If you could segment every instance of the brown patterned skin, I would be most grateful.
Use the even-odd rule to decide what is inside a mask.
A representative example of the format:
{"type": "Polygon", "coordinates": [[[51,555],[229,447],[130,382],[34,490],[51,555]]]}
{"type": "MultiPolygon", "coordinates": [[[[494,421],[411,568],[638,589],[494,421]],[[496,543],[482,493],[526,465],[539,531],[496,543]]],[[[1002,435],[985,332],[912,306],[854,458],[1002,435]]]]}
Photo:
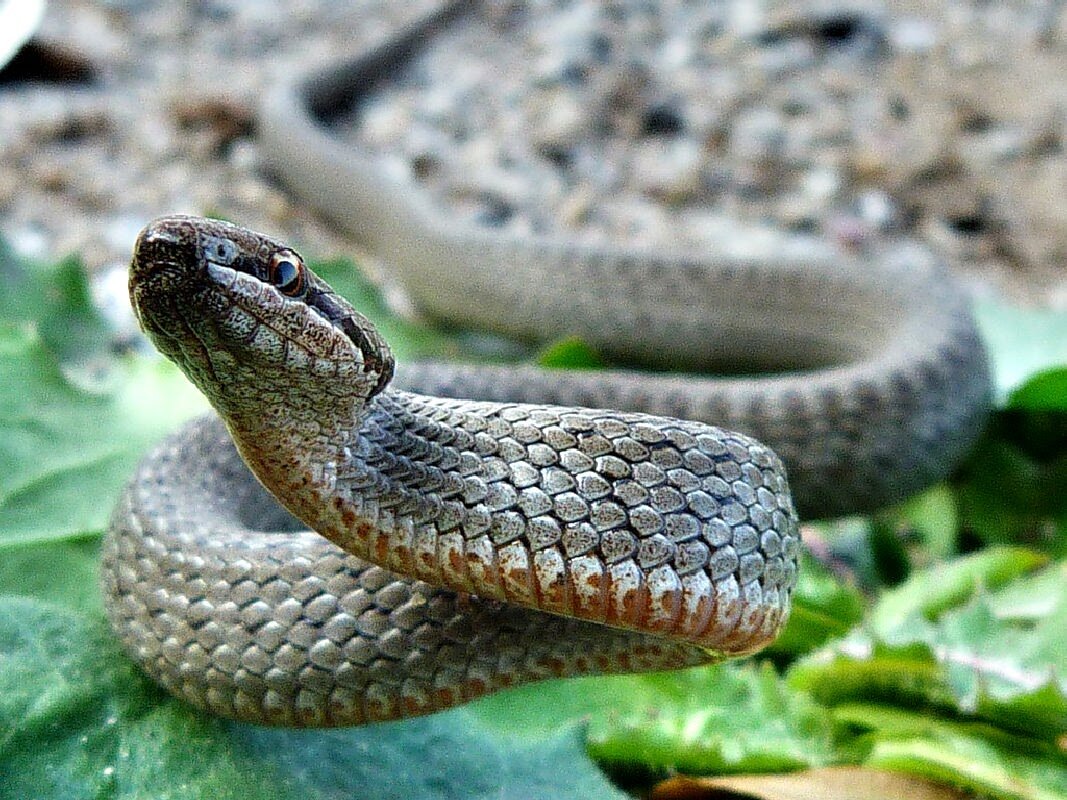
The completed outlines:
{"type": "Polygon", "coordinates": [[[344,726],[441,710],[498,688],[542,677],[684,666],[755,651],[772,640],[787,617],[799,545],[797,520],[781,462],[769,448],[746,436],[700,423],[635,413],[431,397],[389,388],[393,357],[375,329],[281,243],[224,222],[171,216],[151,223],[138,238],[130,273],[131,299],[146,333],[206,395],[220,416],[195,421],[147,456],[116,508],[104,548],[103,581],[109,618],[128,651],[156,680],[180,697],[221,715],[271,724],[344,726]],[[286,508],[279,509],[251,474],[286,508]]]}

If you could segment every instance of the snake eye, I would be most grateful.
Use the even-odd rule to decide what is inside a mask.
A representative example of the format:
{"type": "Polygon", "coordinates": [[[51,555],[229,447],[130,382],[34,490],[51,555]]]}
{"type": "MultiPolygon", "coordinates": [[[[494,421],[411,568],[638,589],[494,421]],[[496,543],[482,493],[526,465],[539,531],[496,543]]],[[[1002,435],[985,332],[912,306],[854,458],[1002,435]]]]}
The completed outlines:
{"type": "Polygon", "coordinates": [[[271,257],[268,276],[270,282],[274,285],[284,294],[291,297],[297,297],[302,293],[305,287],[305,268],[301,258],[291,251],[286,250],[277,252],[271,257]]]}

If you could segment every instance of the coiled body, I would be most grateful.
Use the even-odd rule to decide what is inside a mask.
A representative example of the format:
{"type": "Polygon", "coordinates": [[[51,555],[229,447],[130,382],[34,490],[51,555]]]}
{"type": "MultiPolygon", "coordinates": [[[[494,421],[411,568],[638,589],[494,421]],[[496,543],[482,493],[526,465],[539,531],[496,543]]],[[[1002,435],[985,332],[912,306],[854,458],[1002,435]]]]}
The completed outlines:
{"type": "Polygon", "coordinates": [[[392,356],[374,328],[278,241],[225,223],[185,216],[159,219],[140,233],[131,267],[130,296],[151,340],[203,390],[219,414],[188,425],[146,457],[116,508],[104,547],[103,580],[109,617],[129,653],[168,690],[216,714],[274,725],[344,725],[429,713],[517,683],[552,676],[678,667],[753,652],[772,640],[788,616],[799,545],[796,515],[826,516],[878,508],[944,476],[977,436],[990,404],[985,354],[964,294],[926,251],[908,243],[854,253],[765,231],[741,231],[715,253],[653,252],[493,234],[452,224],[358,150],[337,142],[321,124],[329,108],[349,103],[402,60],[441,18],[431,17],[371,52],[278,88],[265,103],[260,134],[270,161],[295,189],[379,251],[426,314],[531,340],[576,334],[610,358],[655,369],[570,373],[519,367],[400,365],[394,389],[392,356]]]}
{"type": "Polygon", "coordinates": [[[578,335],[608,357],[657,369],[568,373],[524,367],[401,365],[393,388],[393,358],[377,331],[282,243],[223,222],[165,217],[142,230],[130,268],[130,295],[146,333],[204,392],[220,416],[196,420],[147,456],[116,507],[103,551],[103,587],[112,624],[133,659],[179,697],[224,716],[270,724],[341,725],[426,714],[504,687],[549,676],[672,668],[753,652],[775,637],[787,616],[796,579],[797,514],[827,515],[878,508],[944,476],[980,431],[989,404],[987,360],[964,294],[924,250],[910,244],[850,253],[765,230],[740,229],[714,253],[652,252],[494,234],[453,224],[356,148],[338,143],[322,123],[332,108],[347,106],[403,60],[442,17],[432,16],[378,48],[277,88],[266,101],[259,131],[269,160],[296,190],[379,252],[426,314],[528,339],[578,335]]]}
{"type": "Polygon", "coordinates": [[[698,422],[616,411],[430,397],[388,388],[393,358],[372,325],[322,282],[284,244],[226,223],[175,216],[155,221],[140,234],[131,267],[131,297],[148,336],[206,393],[221,417],[196,421],[147,456],[116,509],[104,548],[103,581],[110,621],[134,658],[171,692],[222,715],[275,724],[318,725],[353,724],[433,711],[513,683],[547,676],[682,666],[755,651],[773,639],[788,615],[799,544],[797,518],[780,459],[752,438],[698,422]]]}

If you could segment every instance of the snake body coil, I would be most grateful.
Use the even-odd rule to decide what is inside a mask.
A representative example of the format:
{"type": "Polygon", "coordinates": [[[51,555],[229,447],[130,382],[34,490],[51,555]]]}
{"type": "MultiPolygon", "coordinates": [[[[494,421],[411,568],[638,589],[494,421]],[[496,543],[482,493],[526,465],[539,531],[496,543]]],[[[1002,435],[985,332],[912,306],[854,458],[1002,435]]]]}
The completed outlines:
{"type": "Polygon", "coordinates": [[[430,712],[517,682],[546,676],[681,666],[753,651],[773,639],[785,619],[796,577],[797,521],[781,463],[771,450],[748,437],[699,423],[621,412],[426,397],[386,387],[393,358],[373,327],[279,242],[222,222],[176,216],[154,221],[139,236],[131,268],[131,296],[141,323],[159,349],[178,363],[214,405],[229,431],[214,417],[196,421],[146,458],[115,511],[104,549],[103,578],[111,622],[135,660],[173,693],[221,715],[276,724],[323,725],[351,724],[430,712]],[[289,511],[277,509],[243,464],[289,511]],[[294,516],[331,541],[301,529],[294,516]]]}
{"type": "Polygon", "coordinates": [[[443,17],[437,14],[353,61],[277,87],[264,105],[260,135],[269,160],[294,188],[382,253],[425,313],[533,340],[577,334],[610,358],[684,372],[552,372],[526,367],[402,366],[392,388],[393,356],[374,328],[278,241],[222,222],[186,217],[157,219],[140,234],[131,267],[130,294],[142,325],[158,348],[182,367],[219,413],[186,426],[146,457],[117,505],[104,547],[103,582],[111,623],[135,661],[173,693],[223,716],[273,724],[342,726],[440,710],[502,687],[551,676],[670,668],[751,652],[773,639],[788,615],[799,543],[796,512],[817,516],[876,508],[943,477],[974,440],[988,411],[989,379],[984,351],[964,294],[924,249],[907,244],[857,253],[761,231],[740,231],[716,253],[654,252],[494,234],[453,224],[369,157],[332,137],[323,120],[395,67],[443,17]],[[770,369],[770,377],[709,378],[694,373],[770,369]],[[789,468],[792,498],[778,454],[789,468]]]}

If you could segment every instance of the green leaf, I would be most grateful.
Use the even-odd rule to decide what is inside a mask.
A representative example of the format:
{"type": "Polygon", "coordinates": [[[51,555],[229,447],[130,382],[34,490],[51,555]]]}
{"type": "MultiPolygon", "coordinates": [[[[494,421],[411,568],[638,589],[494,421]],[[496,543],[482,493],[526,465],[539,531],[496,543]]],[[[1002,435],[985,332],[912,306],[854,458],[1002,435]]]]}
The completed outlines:
{"type": "Polygon", "coordinates": [[[573,336],[559,340],[544,347],[535,358],[535,363],[544,368],[585,370],[592,369],[603,369],[607,364],[591,346],[578,336],[573,336]]]}
{"type": "Polygon", "coordinates": [[[788,770],[827,764],[832,757],[829,721],[824,712],[803,695],[787,688],[770,664],[729,664],[645,678],[671,684],[655,703],[633,704],[625,693],[616,696],[609,713],[598,714],[590,720],[589,751],[596,759],[607,764],[640,765],[648,769],[703,773],[788,770]]]}
{"type": "Polygon", "coordinates": [[[970,598],[979,588],[994,589],[1047,563],[1047,556],[1025,548],[993,547],[969,556],[965,556],[916,574],[904,584],[882,594],[871,615],[870,624],[873,631],[884,638],[911,624],[916,614],[928,619],[934,619],[946,609],[957,607],[970,598]]]}
{"type": "Polygon", "coordinates": [[[7,541],[0,546],[0,592],[43,599],[76,610],[89,610],[98,614],[103,612],[98,578],[99,540],[96,536],[80,540],[28,542],[7,541]]]}
{"type": "MultiPolygon", "coordinates": [[[[1000,570],[1018,568],[997,559],[960,559],[961,563],[933,569],[908,584],[928,588],[938,575],[945,575],[949,586],[944,594],[920,592],[908,603],[895,599],[891,606],[902,610],[899,619],[886,615],[871,626],[876,636],[858,633],[793,666],[788,677],[791,685],[831,707],[860,700],[878,700],[908,708],[935,708],[946,714],[969,716],[1051,743],[1067,733],[1067,651],[1062,647],[1063,631],[1067,629],[1067,586],[1040,572],[1012,582],[1001,596],[978,592],[966,599],[976,587],[993,585],[1000,570]],[[1020,605],[1018,597],[1052,588],[1054,598],[1041,604],[1020,605]],[[975,582],[975,574],[983,575],[986,580],[975,582]]],[[[1047,567],[1057,578],[1063,575],[1063,564],[1047,567]]]]}
{"type": "Polygon", "coordinates": [[[78,259],[66,259],[54,265],[32,263],[16,258],[4,242],[0,242],[0,278],[4,281],[5,291],[0,294],[0,318],[10,325],[33,328],[50,351],[64,364],[85,366],[106,356],[110,339],[108,326],[91,303],[89,287],[82,267],[78,259]]]}
{"type": "Polygon", "coordinates": [[[589,753],[600,762],[613,767],[704,772],[793,769],[827,763],[831,756],[829,719],[824,712],[800,694],[788,690],[769,663],[730,663],[661,673],[577,679],[532,684],[481,700],[469,707],[485,724],[506,733],[545,737],[573,719],[583,719],[589,723],[589,753]]]}
{"type": "Polygon", "coordinates": [[[1008,398],[1007,404],[1008,408],[1027,411],[1048,411],[1067,412],[1067,367],[1059,367],[1040,372],[1032,376],[1024,383],[1013,391],[1008,398]]]}
{"type": "Polygon", "coordinates": [[[908,772],[961,787],[980,794],[1005,800],[1064,800],[1067,796],[1067,756],[1053,744],[1004,733],[985,725],[955,720],[934,718],[929,715],[868,703],[838,706],[833,713],[838,724],[856,731],[866,731],[870,749],[863,760],[869,766],[908,772]]]}
{"type": "Polygon", "coordinates": [[[145,403],[166,394],[165,386],[185,387],[189,384],[176,378],[176,370],[160,365],[132,367],[115,380],[116,387],[107,393],[94,393],[69,382],[54,354],[32,328],[0,325],[0,413],[6,424],[0,443],[0,545],[15,541],[78,538],[105,528],[112,500],[148,444],[206,405],[191,388],[171,392],[169,403],[145,403]],[[169,372],[172,378],[160,380],[161,372],[169,372]]]}
{"type": "Polygon", "coordinates": [[[583,754],[579,732],[573,727],[537,741],[488,729],[465,708],[432,717],[347,730],[313,731],[269,729],[212,719],[191,710],[151,686],[118,650],[103,622],[31,600],[0,598],[0,776],[0,798],[214,798],[241,800],[300,798],[495,798],[622,797],[583,754]]]}

